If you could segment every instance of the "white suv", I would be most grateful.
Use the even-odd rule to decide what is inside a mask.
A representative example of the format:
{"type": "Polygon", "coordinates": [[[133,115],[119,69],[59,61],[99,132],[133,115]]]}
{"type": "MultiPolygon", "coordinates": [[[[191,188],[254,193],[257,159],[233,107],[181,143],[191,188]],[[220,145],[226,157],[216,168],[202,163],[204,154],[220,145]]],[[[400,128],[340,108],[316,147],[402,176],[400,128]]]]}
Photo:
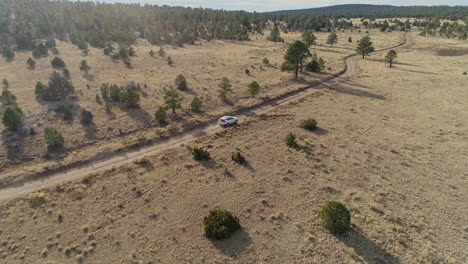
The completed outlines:
{"type": "Polygon", "coordinates": [[[237,124],[238,120],[236,117],[230,116],[222,116],[218,121],[218,123],[220,126],[227,127],[233,124],[237,124]]]}

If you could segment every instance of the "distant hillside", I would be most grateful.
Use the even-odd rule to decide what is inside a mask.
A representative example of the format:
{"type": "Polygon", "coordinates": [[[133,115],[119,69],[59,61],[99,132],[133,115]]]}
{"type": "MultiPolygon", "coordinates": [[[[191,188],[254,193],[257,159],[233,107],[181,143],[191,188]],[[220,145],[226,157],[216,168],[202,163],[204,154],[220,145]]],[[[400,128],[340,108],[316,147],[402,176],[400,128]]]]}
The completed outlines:
{"type": "Polygon", "coordinates": [[[403,17],[426,17],[424,18],[435,17],[453,19],[463,19],[468,17],[468,6],[459,6],[455,7],[443,6],[402,6],[380,5],[358,4],[349,4],[345,5],[339,5],[317,8],[293,10],[287,10],[271,12],[266,14],[279,15],[292,15],[296,14],[316,16],[335,17],[341,18],[342,17],[382,18],[403,17]]]}

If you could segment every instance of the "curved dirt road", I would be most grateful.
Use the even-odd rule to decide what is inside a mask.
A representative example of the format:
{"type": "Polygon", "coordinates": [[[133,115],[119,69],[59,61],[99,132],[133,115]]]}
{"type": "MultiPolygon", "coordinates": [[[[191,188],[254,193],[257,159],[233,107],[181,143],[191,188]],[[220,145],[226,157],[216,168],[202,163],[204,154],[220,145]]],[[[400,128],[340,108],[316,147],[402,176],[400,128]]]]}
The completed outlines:
{"type": "MultiPolygon", "coordinates": [[[[140,149],[120,154],[89,164],[70,169],[65,172],[56,173],[34,180],[22,183],[16,184],[0,189],[0,200],[5,200],[18,197],[40,189],[52,186],[59,183],[78,179],[90,173],[100,172],[115,167],[134,162],[134,161],[147,155],[151,155],[168,149],[177,147],[194,139],[214,133],[223,129],[216,124],[211,124],[166,140],[162,140],[156,143],[140,149]]],[[[261,114],[269,110],[288,103],[293,100],[312,94],[318,89],[322,89],[332,85],[335,85],[344,81],[354,73],[356,60],[361,56],[354,55],[346,58],[346,68],[343,74],[337,77],[316,85],[312,85],[301,91],[288,96],[273,100],[258,107],[251,109],[239,115],[239,119],[241,122],[250,116],[261,114]]],[[[376,51],[379,52],[391,49],[401,48],[409,46],[411,43],[408,33],[405,33],[405,42],[399,45],[376,51]]]]}

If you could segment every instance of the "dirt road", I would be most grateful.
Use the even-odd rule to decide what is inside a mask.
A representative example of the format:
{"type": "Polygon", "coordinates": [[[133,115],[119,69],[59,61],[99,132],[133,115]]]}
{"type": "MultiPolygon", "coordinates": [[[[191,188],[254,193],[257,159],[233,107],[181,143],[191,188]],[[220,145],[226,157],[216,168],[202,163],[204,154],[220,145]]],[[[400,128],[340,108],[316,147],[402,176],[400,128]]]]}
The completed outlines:
{"type": "MultiPolygon", "coordinates": [[[[83,166],[79,166],[64,172],[57,173],[31,181],[5,187],[0,190],[0,200],[10,199],[27,194],[40,189],[52,186],[59,183],[78,179],[90,173],[96,173],[116,167],[131,163],[138,159],[148,155],[153,155],[158,152],[172,148],[175,148],[192,140],[198,138],[215,133],[223,129],[216,124],[211,124],[206,126],[169,139],[160,141],[155,144],[137,150],[115,155],[104,160],[97,161],[83,166]]],[[[322,89],[345,81],[354,74],[355,66],[355,62],[361,57],[357,55],[346,58],[346,68],[343,74],[337,77],[321,83],[317,85],[310,86],[305,89],[271,101],[260,106],[243,112],[239,116],[240,123],[249,117],[261,114],[269,110],[288,103],[299,98],[315,93],[318,89],[322,89]]],[[[387,50],[406,47],[411,44],[410,37],[410,33],[405,34],[405,42],[397,46],[375,51],[379,52],[387,50]]]]}

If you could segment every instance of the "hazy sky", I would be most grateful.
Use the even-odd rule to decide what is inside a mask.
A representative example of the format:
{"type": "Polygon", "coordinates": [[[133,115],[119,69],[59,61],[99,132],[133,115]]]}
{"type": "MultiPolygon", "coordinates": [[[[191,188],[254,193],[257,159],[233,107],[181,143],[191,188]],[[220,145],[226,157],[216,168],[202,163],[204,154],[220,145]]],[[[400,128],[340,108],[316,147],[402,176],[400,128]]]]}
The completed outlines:
{"type": "Polygon", "coordinates": [[[130,3],[153,4],[162,5],[199,7],[232,10],[263,11],[270,11],[290,9],[296,9],[316,7],[343,4],[352,4],[361,3],[373,4],[402,5],[468,5],[468,0],[387,0],[375,0],[371,1],[355,0],[249,0],[251,1],[245,0],[97,0],[100,2],[123,2],[130,3]]]}

